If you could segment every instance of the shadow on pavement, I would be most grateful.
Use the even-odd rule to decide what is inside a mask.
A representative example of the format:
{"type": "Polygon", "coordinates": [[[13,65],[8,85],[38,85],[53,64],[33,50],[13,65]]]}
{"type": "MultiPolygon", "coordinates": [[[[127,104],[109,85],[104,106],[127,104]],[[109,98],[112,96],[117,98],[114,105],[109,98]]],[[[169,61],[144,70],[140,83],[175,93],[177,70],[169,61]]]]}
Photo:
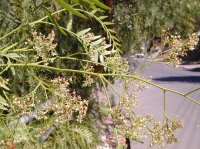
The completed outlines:
{"type": "Polygon", "coordinates": [[[200,72],[200,68],[193,68],[195,69],[191,69],[188,71],[196,72],[200,72]]]}
{"type": "Polygon", "coordinates": [[[180,82],[195,83],[200,83],[200,76],[175,76],[171,77],[165,77],[153,78],[154,81],[158,81],[169,82],[180,82]]]}

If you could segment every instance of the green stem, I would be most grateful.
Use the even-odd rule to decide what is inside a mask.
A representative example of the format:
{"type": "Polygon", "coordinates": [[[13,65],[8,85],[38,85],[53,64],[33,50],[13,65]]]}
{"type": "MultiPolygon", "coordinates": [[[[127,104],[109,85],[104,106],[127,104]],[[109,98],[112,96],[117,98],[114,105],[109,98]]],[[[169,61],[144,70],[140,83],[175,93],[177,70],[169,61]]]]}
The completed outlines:
{"type": "Polygon", "coordinates": [[[105,83],[102,78],[103,76],[100,75],[99,77],[103,85],[105,93],[106,93],[106,97],[110,108],[112,110],[111,102],[110,101],[108,91],[107,91],[105,83]]]}
{"type": "Polygon", "coordinates": [[[189,95],[190,94],[199,90],[200,90],[200,88],[196,88],[198,89],[195,89],[185,94],[185,96],[189,95]]]}
{"type": "Polygon", "coordinates": [[[117,74],[111,74],[97,73],[80,70],[70,69],[66,69],[58,68],[49,66],[41,65],[36,64],[38,63],[33,63],[21,64],[15,63],[17,64],[0,64],[0,67],[7,67],[9,65],[11,67],[32,67],[45,69],[59,72],[68,72],[75,73],[86,74],[98,77],[101,75],[105,77],[105,76],[118,77],[123,77],[135,79],[145,83],[149,84],[162,90],[168,91],[182,96],[195,103],[199,105],[200,105],[200,103],[197,101],[193,99],[185,94],[182,93],[175,90],[174,90],[167,88],[161,86],[147,80],[134,75],[117,74]]]}
{"type": "Polygon", "coordinates": [[[92,63],[98,65],[104,66],[105,67],[109,67],[104,64],[93,61],[88,60],[84,60],[77,58],[75,58],[66,56],[64,57],[60,57],[60,59],[67,59],[72,60],[85,62],[92,63]]]}
{"type": "MultiPolygon", "coordinates": [[[[107,83],[118,96],[120,99],[121,97],[121,95],[119,93],[108,80],[103,76],[102,75],[103,80],[107,83]]],[[[119,106],[121,104],[121,100],[119,100],[119,106]]]]}
{"type": "Polygon", "coordinates": [[[163,102],[164,106],[164,118],[166,118],[166,90],[163,90],[164,100],[164,104],[163,102]]]}
{"type": "Polygon", "coordinates": [[[20,26],[10,32],[5,35],[1,37],[0,36],[0,41],[7,37],[11,35],[22,28],[21,24],[20,26]]]}

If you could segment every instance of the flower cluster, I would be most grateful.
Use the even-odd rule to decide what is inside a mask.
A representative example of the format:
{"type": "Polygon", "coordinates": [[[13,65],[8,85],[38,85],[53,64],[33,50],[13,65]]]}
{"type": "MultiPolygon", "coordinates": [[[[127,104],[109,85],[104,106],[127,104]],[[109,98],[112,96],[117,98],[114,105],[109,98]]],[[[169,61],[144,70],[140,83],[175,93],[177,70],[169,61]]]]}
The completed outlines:
{"type": "Polygon", "coordinates": [[[52,99],[50,99],[46,101],[35,98],[29,94],[23,97],[15,97],[13,100],[12,105],[14,110],[19,116],[28,115],[38,120],[44,119],[48,119],[51,116],[55,116],[55,121],[60,124],[66,123],[67,122],[71,120],[75,120],[75,119],[80,122],[82,122],[82,120],[86,115],[87,110],[88,106],[88,101],[84,100],[74,92],[72,94],[68,88],[69,82],[68,84],[68,80],[64,78],[58,77],[59,78],[55,78],[50,82],[52,82],[53,94],[52,99]]]}
{"type": "Polygon", "coordinates": [[[170,144],[174,142],[178,142],[178,138],[174,135],[174,131],[180,128],[183,128],[183,124],[182,121],[177,120],[173,119],[174,120],[167,120],[167,122],[163,125],[159,122],[153,122],[154,126],[148,133],[150,136],[152,140],[151,139],[150,146],[152,146],[157,143],[159,148],[165,146],[165,144],[170,144]]]}
{"type": "MultiPolygon", "coordinates": [[[[90,76],[92,75],[84,74],[83,75],[83,76],[85,80],[84,79],[82,86],[83,84],[83,87],[91,86],[94,82],[94,79],[90,76]]],[[[85,71],[90,72],[94,72],[94,70],[93,66],[88,63],[85,65],[84,65],[82,69],[85,71]]]]}
{"type": "MultiPolygon", "coordinates": [[[[124,111],[130,111],[130,110],[140,106],[140,102],[138,96],[138,92],[140,92],[144,90],[144,89],[148,87],[149,86],[145,83],[141,81],[131,78],[120,77],[120,78],[122,81],[123,86],[123,90],[121,91],[123,91],[120,97],[120,101],[121,107],[123,110],[124,111]]],[[[136,74],[133,75],[136,76],[136,74]]]]}
{"type": "Polygon", "coordinates": [[[20,97],[13,97],[12,105],[12,109],[13,109],[15,113],[19,114],[19,116],[26,115],[31,115],[33,111],[33,110],[35,107],[35,105],[33,97],[31,94],[27,94],[26,96],[20,97]]]}
{"type": "Polygon", "coordinates": [[[55,56],[57,55],[56,49],[55,49],[57,45],[57,44],[54,43],[55,34],[53,30],[52,31],[47,37],[41,33],[37,33],[36,31],[32,33],[32,40],[30,37],[27,41],[27,44],[31,45],[33,49],[36,53],[35,58],[36,61],[43,61],[45,65],[47,65],[53,61],[55,56]]]}
{"type": "Polygon", "coordinates": [[[193,50],[198,43],[198,36],[194,33],[191,35],[190,35],[188,39],[183,40],[180,35],[172,35],[166,36],[165,43],[168,44],[169,44],[170,50],[168,57],[167,55],[167,60],[168,60],[174,65],[178,65],[181,61],[181,57],[185,56],[187,53],[187,51],[193,50]]]}
{"type": "Polygon", "coordinates": [[[138,142],[141,142],[142,139],[147,137],[146,136],[145,131],[147,127],[147,123],[154,121],[153,120],[152,116],[148,116],[144,117],[145,116],[137,115],[131,116],[131,114],[125,116],[125,114],[121,114],[124,112],[117,106],[113,108],[113,111],[112,115],[114,123],[118,125],[118,129],[119,128],[121,133],[129,138],[138,142]]]}
{"type": "Polygon", "coordinates": [[[113,73],[127,74],[128,73],[130,69],[129,68],[128,61],[127,61],[123,58],[119,56],[114,56],[116,57],[108,57],[105,62],[105,63],[108,67],[108,70],[112,72],[113,73]]]}
{"type": "Polygon", "coordinates": [[[87,110],[88,106],[88,101],[82,99],[80,96],[76,95],[76,92],[71,93],[68,87],[69,83],[67,79],[59,77],[55,78],[51,81],[54,89],[54,91],[53,95],[55,98],[52,103],[49,107],[49,112],[50,110],[54,111],[54,115],[56,116],[56,122],[60,123],[62,124],[75,119],[80,122],[82,122],[82,120],[86,115],[87,110]]]}
{"type": "Polygon", "coordinates": [[[129,138],[137,142],[141,142],[144,140],[142,139],[150,138],[151,140],[149,145],[152,147],[154,145],[158,145],[158,148],[165,146],[166,144],[170,144],[176,142],[178,142],[178,139],[174,134],[175,131],[180,128],[183,128],[183,124],[182,121],[175,119],[167,119],[163,126],[162,123],[153,120],[153,116],[149,115],[145,116],[138,115],[134,113],[133,113],[132,117],[130,113],[129,114],[122,114],[124,113],[120,108],[119,106],[115,106],[117,107],[113,107],[112,117],[115,124],[120,131],[120,133],[129,138]]]}

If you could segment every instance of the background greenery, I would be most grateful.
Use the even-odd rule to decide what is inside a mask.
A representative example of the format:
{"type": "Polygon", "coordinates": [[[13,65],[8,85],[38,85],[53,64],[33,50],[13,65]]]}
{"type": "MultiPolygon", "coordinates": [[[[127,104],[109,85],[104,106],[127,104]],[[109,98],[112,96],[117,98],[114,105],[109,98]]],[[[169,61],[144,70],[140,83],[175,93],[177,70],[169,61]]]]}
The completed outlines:
{"type": "Polygon", "coordinates": [[[137,1],[139,0],[134,0],[124,1],[118,0],[114,3],[112,12],[111,17],[115,23],[115,27],[119,35],[122,42],[122,47],[123,51],[135,53],[135,52],[140,51],[142,41],[150,41],[156,36],[161,36],[163,30],[167,30],[172,34],[176,33],[180,35],[185,38],[190,34],[198,31],[200,27],[199,25],[200,19],[199,14],[200,16],[200,2],[197,0],[170,0],[166,1],[158,0],[149,0],[147,1],[143,0],[137,1]]]}

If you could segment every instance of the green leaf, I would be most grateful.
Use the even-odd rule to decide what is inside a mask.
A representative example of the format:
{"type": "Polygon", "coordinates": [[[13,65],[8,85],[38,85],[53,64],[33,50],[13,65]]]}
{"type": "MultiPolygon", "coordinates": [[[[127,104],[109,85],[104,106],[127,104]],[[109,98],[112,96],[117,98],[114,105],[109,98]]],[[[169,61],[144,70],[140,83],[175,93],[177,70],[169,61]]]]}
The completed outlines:
{"type": "Polygon", "coordinates": [[[112,29],[108,29],[108,31],[112,33],[116,33],[116,31],[112,29]]]}
{"type": "Polygon", "coordinates": [[[102,20],[108,17],[109,16],[102,16],[98,17],[98,19],[102,20]]]}
{"type": "Polygon", "coordinates": [[[120,42],[118,38],[114,36],[112,36],[113,39],[119,42],[120,42]]]}
{"type": "Polygon", "coordinates": [[[14,52],[20,52],[29,51],[33,49],[24,48],[21,48],[12,50],[14,52]]]}
{"type": "Polygon", "coordinates": [[[115,23],[109,22],[103,22],[104,25],[113,25],[115,23]]]}
{"type": "Polygon", "coordinates": [[[21,56],[19,54],[15,53],[7,53],[9,54],[5,55],[6,57],[13,58],[20,58],[21,56]]]}
{"type": "Polygon", "coordinates": [[[7,110],[7,108],[6,108],[0,104],[0,109],[3,110],[7,110]]]}
{"type": "Polygon", "coordinates": [[[0,58],[0,62],[4,63],[3,62],[3,60],[1,56],[0,58]]]}
{"type": "Polygon", "coordinates": [[[96,40],[102,37],[101,36],[101,35],[97,36],[94,36],[92,40],[96,40]]]}
{"type": "Polygon", "coordinates": [[[65,9],[69,11],[75,15],[76,15],[82,18],[86,19],[87,17],[82,14],[78,11],[73,8],[73,7],[62,0],[56,0],[59,5],[65,9]]]}
{"type": "Polygon", "coordinates": [[[92,42],[90,46],[92,47],[97,45],[101,43],[101,42],[105,39],[101,38],[97,40],[93,42],[92,42]]]}
{"type": "Polygon", "coordinates": [[[69,16],[70,17],[69,22],[67,24],[67,28],[65,28],[69,31],[72,29],[73,19],[71,12],[69,16]]]}
{"type": "Polygon", "coordinates": [[[8,45],[9,47],[9,43],[5,45],[1,47],[0,46],[0,50],[1,50],[7,47],[8,45]]]}
{"type": "Polygon", "coordinates": [[[5,53],[6,52],[17,45],[19,43],[15,43],[3,49],[2,52],[5,53]]]}
{"type": "Polygon", "coordinates": [[[0,103],[2,103],[7,102],[0,94],[0,103]]]}
{"type": "Polygon", "coordinates": [[[7,103],[7,102],[0,94],[0,104],[7,106],[9,106],[7,103]]]}
{"type": "Polygon", "coordinates": [[[72,0],[72,2],[76,4],[80,4],[80,0],[72,0]]]}
{"type": "Polygon", "coordinates": [[[15,75],[15,71],[14,67],[9,66],[12,64],[9,58],[8,59],[8,63],[7,61],[8,67],[10,67],[11,70],[13,75],[15,75]]]}
{"type": "Polygon", "coordinates": [[[79,37],[87,33],[92,29],[90,28],[86,28],[88,29],[85,29],[77,33],[78,38],[79,37]]]}
{"type": "Polygon", "coordinates": [[[109,44],[103,47],[104,50],[112,46],[113,45],[109,44]]]}
{"type": "Polygon", "coordinates": [[[109,55],[117,52],[115,51],[117,50],[113,50],[109,51],[105,50],[103,53],[103,55],[109,55]]]}
{"type": "Polygon", "coordinates": [[[7,90],[10,90],[4,83],[0,82],[0,87],[1,87],[7,90]]]}
{"type": "Polygon", "coordinates": [[[99,10],[93,10],[89,13],[92,15],[93,15],[99,10]]]}
{"type": "Polygon", "coordinates": [[[117,46],[121,46],[121,44],[117,42],[113,43],[117,46]]]}
{"type": "Polygon", "coordinates": [[[102,3],[98,0],[92,0],[96,5],[104,9],[109,10],[110,10],[110,7],[107,6],[102,3]]]}
{"type": "Polygon", "coordinates": [[[103,10],[98,8],[94,5],[90,6],[90,8],[92,8],[94,10],[101,12],[106,12],[103,10]]]}
{"type": "Polygon", "coordinates": [[[87,6],[94,6],[94,4],[93,4],[88,0],[81,0],[81,3],[80,4],[87,6]]]}
{"type": "Polygon", "coordinates": [[[45,13],[51,21],[54,25],[55,23],[55,25],[59,30],[59,31],[65,35],[66,35],[65,31],[63,30],[55,20],[51,15],[51,14],[48,10],[47,8],[43,7],[43,9],[45,13]]]}

